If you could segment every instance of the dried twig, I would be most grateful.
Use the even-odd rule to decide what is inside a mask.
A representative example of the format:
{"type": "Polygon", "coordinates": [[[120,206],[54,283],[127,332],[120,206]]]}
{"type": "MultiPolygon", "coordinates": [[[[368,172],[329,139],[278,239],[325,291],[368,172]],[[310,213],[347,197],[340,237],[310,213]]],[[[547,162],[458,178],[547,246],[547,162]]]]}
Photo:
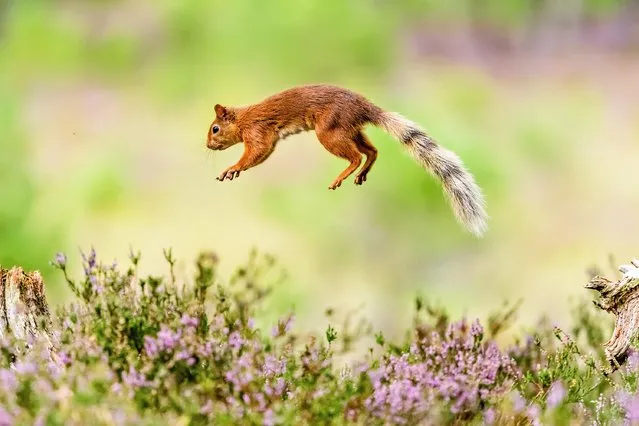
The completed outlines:
{"type": "Polygon", "coordinates": [[[623,275],[619,281],[612,281],[604,277],[596,276],[591,279],[586,288],[598,291],[601,295],[600,301],[593,301],[595,305],[601,309],[614,314],[616,318],[614,331],[609,341],[604,344],[606,356],[611,365],[613,372],[625,362],[631,341],[635,336],[639,327],[639,260],[635,259],[628,265],[621,265],[619,269],[623,275]]]}

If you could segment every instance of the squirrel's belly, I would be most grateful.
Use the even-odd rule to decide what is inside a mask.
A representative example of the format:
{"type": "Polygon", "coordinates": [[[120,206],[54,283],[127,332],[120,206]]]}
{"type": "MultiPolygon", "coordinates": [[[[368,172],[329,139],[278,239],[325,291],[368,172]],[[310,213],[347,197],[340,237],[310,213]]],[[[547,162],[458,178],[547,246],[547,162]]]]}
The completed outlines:
{"type": "Polygon", "coordinates": [[[308,131],[312,129],[306,122],[305,125],[298,124],[294,124],[289,126],[284,127],[278,130],[278,135],[281,140],[289,136],[297,134],[303,132],[308,131]]]}

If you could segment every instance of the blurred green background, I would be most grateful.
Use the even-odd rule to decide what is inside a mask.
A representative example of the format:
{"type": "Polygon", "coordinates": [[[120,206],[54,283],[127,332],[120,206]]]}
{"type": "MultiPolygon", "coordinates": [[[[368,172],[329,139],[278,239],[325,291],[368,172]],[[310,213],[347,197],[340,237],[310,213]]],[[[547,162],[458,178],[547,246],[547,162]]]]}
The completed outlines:
{"type": "Polygon", "coordinates": [[[605,264],[610,252],[621,262],[638,255],[636,220],[639,216],[639,78],[639,8],[634,1],[590,0],[374,0],[168,1],[0,1],[0,265],[40,269],[48,281],[49,298],[56,304],[70,297],[48,263],[58,249],[69,253],[72,267],[79,270],[79,249],[94,246],[103,260],[125,262],[130,246],[143,252],[143,272],[165,273],[161,249],[172,247],[186,273],[199,249],[217,250],[228,273],[255,248],[276,255],[289,278],[277,291],[273,312],[281,313],[293,305],[302,324],[322,328],[324,308],[361,309],[377,328],[391,334],[408,326],[412,298],[417,292],[448,307],[454,314],[484,315],[505,300],[524,299],[519,320],[525,323],[546,314],[561,322],[568,315],[570,298],[585,296],[586,268],[593,263],[605,264]],[[461,156],[486,192],[491,231],[479,241],[459,227],[442,195],[441,185],[406,155],[399,143],[375,128],[368,131],[381,154],[365,186],[357,187],[350,181],[333,193],[326,188],[346,164],[324,151],[312,132],[287,139],[267,162],[231,182],[219,183],[214,177],[240,157],[242,147],[214,153],[205,149],[205,136],[216,104],[247,104],[294,85],[321,82],[343,85],[362,93],[382,107],[399,112],[424,126],[435,138],[461,156]]]}

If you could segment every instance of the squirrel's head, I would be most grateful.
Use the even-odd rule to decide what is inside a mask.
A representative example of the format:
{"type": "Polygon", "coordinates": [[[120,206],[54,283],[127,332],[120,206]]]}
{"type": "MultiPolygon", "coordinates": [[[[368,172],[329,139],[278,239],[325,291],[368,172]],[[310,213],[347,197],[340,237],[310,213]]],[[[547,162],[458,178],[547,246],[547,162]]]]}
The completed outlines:
{"type": "Polygon", "coordinates": [[[224,150],[242,141],[236,122],[236,114],[234,110],[217,104],[215,108],[216,117],[208,129],[207,142],[207,148],[214,150],[224,150]]]}

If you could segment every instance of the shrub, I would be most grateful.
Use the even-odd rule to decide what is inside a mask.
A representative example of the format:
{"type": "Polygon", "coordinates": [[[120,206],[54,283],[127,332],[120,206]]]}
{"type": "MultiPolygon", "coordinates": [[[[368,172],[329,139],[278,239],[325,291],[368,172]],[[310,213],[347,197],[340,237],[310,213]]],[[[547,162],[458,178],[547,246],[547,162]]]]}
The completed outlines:
{"type": "Polygon", "coordinates": [[[58,255],[52,264],[62,271],[76,300],[54,312],[50,346],[45,342],[0,340],[0,424],[251,424],[565,424],[593,422],[600,424],[634,423],[639,417],[639,396],[637,392],[639,356],[634,351],[620,373],[609,377],[600,367],[604,361],[601,345],[608,324],[583,303],[575,312],[575,322],[570,335],[545,321],[504,349],[496,339],[510,325],[515,309],[508,309],[490,317],[485,328],[478,320],[450,321],[446,313],[417,299],[414,325],[403,342],[389,342],[380,334],[376,335],[378,349],[344,367],[337,362],[335,344],[340,341],[348,351],[358,336],[329,326],[324,336],[296,332],[293,313],[284,316],[270,328],[256,327],[256,316],[272,285],[266,273],[275,267],[274,259],[253,253],[246,265],[239,267],[226,285],[217,274],[218,257],[211,253],[202,253],[196,261],[196,273],[191,283],[179,283],[173,269],[175,261],[170,251],[164,252],[170,272],[167,277],[138,276],[139,254],[130,254],[130,265],[123,271],[115,264],[101,264],[93,250],[83,257],[84,275],[79,281],[68,276],[66,256],[58,255]]]}

